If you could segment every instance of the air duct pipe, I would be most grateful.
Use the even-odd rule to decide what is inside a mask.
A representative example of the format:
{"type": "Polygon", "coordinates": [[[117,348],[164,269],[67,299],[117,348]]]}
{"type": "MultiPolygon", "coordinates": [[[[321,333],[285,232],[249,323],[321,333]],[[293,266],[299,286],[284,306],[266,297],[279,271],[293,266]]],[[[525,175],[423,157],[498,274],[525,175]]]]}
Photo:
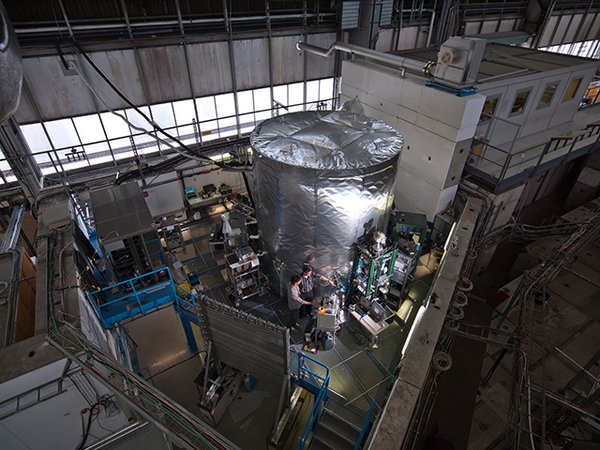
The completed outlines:
{"type": "Polygon", "coordinates": [[[336,42],[326,49],[299,41],[296,46],[299,51],[304,51],[324,57],[329,57],[336,51],[340,51],[356,55],[362,56],[368,59],[390,65],[400,69],[426,76],[430,75],[430,70],[434,63],[430,62],[424,63],[421,61],[381,52],[358,46],[342,42],[336,42]]]}

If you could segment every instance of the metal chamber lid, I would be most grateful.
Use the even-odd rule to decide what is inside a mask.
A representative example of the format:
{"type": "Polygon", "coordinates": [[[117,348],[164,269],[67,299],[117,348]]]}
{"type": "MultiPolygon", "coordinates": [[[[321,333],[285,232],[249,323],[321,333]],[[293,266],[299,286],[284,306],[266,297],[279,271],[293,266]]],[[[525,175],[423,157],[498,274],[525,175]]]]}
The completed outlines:
{"type": "Polygon", "coordinates": [[[359,169],[377,165],[391,159],[402,151],[403,138],[397,131],[382,121],[346,111],[308,111],[282,115],[265,121],[258,125],[252,133],[250,139],[251,144],[260,156],[266,157],[286,164],[314,169],[334,170],[359,169]]]}

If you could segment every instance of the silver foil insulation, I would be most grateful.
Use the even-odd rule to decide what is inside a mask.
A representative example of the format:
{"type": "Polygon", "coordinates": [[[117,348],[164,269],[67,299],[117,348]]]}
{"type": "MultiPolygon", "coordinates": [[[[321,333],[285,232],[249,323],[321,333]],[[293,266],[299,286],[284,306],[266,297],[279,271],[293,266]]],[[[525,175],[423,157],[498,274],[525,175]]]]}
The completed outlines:
{"type": "Polygon", "coordinates": [[[353,245],[360,237],[386,225],[388,213],[393,201],[393,186],[397,160],[403,145],[403,139],[396,130],[381,121],[345,111],[311,111],[284,115],[263,122],[253,131],[250,140],[255,152],[254,164],[255,198],[259,226],[265,246],[274,262],[276,272],[282,284],[287,282],[292,274],[300,272],[303,263],[308,261],[322,273],[331,274],[335,269],[343,276],[349,276],[354,255],[353,245]]]}

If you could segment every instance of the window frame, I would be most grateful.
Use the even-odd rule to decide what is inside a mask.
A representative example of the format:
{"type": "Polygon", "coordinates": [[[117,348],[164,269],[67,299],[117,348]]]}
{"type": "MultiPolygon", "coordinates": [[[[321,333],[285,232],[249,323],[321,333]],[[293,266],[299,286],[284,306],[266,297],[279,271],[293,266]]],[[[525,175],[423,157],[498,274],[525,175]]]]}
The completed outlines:
{"type": "Polygon", "coordinates": [[[573,100],[577,98],[577,93],[581,87],[583,83],[584,76],[582,75],[576,75],[570,79],[567,85],[565,92],[563,96],[562,102],[568,102],[573,100]],[[568,93],[571,86],[574,81],[577,81],[578,83],[571,97],[567,98],[568,93]]]}
{"type": "Polygon", "coordinates": [[[531,86],[529,87],[517,90],[514,96],[513,104],[512,105],[508,117],[512,117],[524,114],[533,88],[531,86]],[[524,93],[526,93],[525,101],[523,105],[522,110],[518,111],[514,111],[514,110],[518,96],[524,93]]]}
{"type": "Polygon", "coordinates": [[[502,95],[502,93],[498,93],[488,96],[490,97],[486,97],[480,116],[478,124],[479,123],[484,123],[492,119],[501,101],[502,95]],[[496,100],[493,111],[492,112],[489,117],[485,118],[483,118],[484,111],[486,103],[489,101],[494,101],[492,100],[496,100]]]}
{"type": "Polygon", "coordinates": [[[538,104],[536,110],[544,109],[550,107],[552,104],[554,100],[556,93],[558,90],[560,86],[560,80],[554,80],[545,84],[544,88],[540,97],[538,101],[538,104]],[[542,100],[544,97],[546,91],[551,85],[555,85],[555,87],[554,92],[553,92],[549,102],[545,104],[542,104],[542,100]]]}

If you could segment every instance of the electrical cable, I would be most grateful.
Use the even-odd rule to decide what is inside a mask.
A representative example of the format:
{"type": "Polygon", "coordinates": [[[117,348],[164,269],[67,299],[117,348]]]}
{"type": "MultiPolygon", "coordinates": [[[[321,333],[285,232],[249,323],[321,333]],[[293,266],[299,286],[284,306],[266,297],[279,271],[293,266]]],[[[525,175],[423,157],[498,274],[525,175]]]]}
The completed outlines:
{"type": "MultiPolygon", "coordinates": [[[[118,117],[128,124],[132,128],[135,130],[150,136],[156,139],[173,150],[186,158],[198,160],[204,162],[208,162],[216,164],[216,162],[207,157],[194,155],[183,152],[169,142],[161,138],[157,135],[157,131],[146,130],[145,128],[136,125],[125,116],[119,113],[109,106],[102,96],[95,90],[80,70],[76,63],[72,63],[75,70],[79,75],[86,86],[103,105],[114,115],[118,117]]],[[[152,121],[139,110],[137,108],[136,111],[152,124],[157,130],[159,127],[156,123],[152,121]]],[[[185,146],[180,141],[176,141],[182,146],[185,146]]],[[[166,134],[172,139],[174,138],[163,131],[166,134]]],[[[188,147],[183,147],[186,148],[191,151],[188,147]]]]}
{"type": "Polygon", "coordinates": [[[222,168],[223,164],[214,161],[208,157],[200,155],[194,155],[191,149],[184,144],[177,138],[167,132],[149,117],[128,98],[104,73],[92,60],[75,40],[74,44],[78,51],[90,65],[119,97],[132,108],[137,112],[150,124],[158,131],[162,133],[170,139],[178,144],[190,153],[188,154],[178,149],[176,151],[186,157],[202,161],[208,162],[222,168]]]}
{"type": "Polygon", "coordinates": [[[99,408],[100,402],[100,400],[99,400],[91,406],[89,410],[89,414],[85,431],[83,435],[82,439],[76,448],[76,450],[81,450],[83,449],[88,438],[90,434],[90,430],[92,421],[94,414],[94,409],[99,408]]]}
{"type": "Polygon", "coordinates": [[[84,353],[89,362],[94,361],[104,368],[110,375],[135,389],[139,397],[152,404],[159,410],[177,422],[188,431],[200,439],[205,445],[214,450],[220,446],[218,441],[211,436],[205,435],[194,428],[188,422],[175,411],[163,405],[161,401],[149,392],[146,392],[146,387],[138,383],[135,378],[131,378],[119,369],[114,367],[114,363],[103,356],[101,358],[87,347],[77,336],[78,331],[70,324],[66,322],[62,322],[63,326],[73,329],[75,333],[71,336],[75,341],[64,335],[57,323],[54,307],[53,296],[53,273],[54,269],[53,262],[53,257],[56,245],[56,233],[55,231],[50,234],[41,235],[36,238],[36,242],[39,240],[46,240],[48,244],[46,271],[47,289],[47,306],[49,313],[49,330],[53,331],[49,337],[50,342],[61,347],[66,351],[74,352],[75,349],[84,353]],[[53,337],[57,338],[62,342],[54,341],[53,337]],[[217,447],[213,446],[213,442],[217,447]]]}

